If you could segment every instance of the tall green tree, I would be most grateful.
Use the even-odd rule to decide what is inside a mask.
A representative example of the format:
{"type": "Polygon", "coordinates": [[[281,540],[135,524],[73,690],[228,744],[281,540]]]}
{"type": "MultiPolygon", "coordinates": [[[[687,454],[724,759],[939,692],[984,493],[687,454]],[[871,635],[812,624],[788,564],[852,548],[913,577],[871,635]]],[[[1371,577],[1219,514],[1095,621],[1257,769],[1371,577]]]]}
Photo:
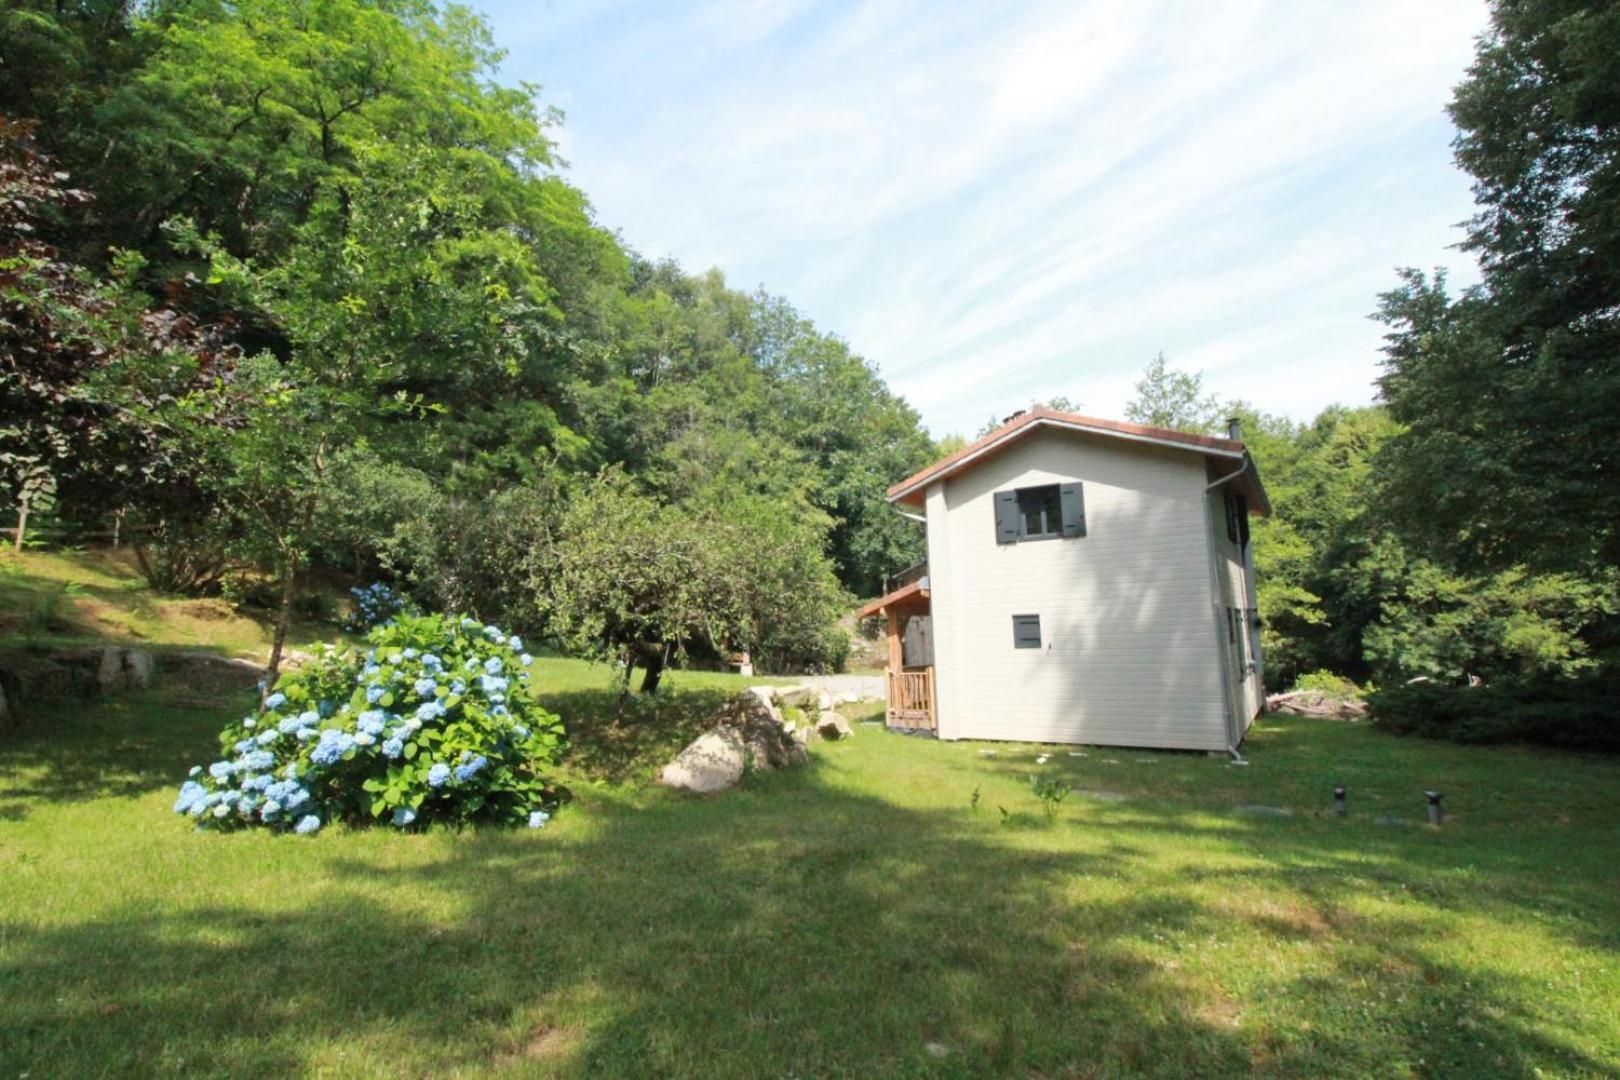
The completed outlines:
{"type": "Polygon", "coordinates": [[[1225,409],[1213,394],[1206,393],[1201,372],[1187,372],[1170,366],[1164,354],[1160,352],[1148,364],[1141,379],[1135,384],[1135,397],[1125,407],[1126,419],[1149,426],[1200,433],[1206,433],[1218,429],[1225,409]]]}
{"type": "Polygon", "coordinates": [[[1443,279],[1409,271],[1383,301],[1379,316],[1390,326],[1381,389],[1393,416],[1407,428],[1387,455],[1392,510],[1423,551],[1468,567],[1502,568],[1518,563],[1557,571],[1620,562],[1620,446],[1612,435],[1620,407],[1620,122],[1620,3],[1573,0],[1501,0],[1492,7],[1492,24],[1452,104],[1457,162],[1473,176],[1478,212],[1468,225],[1465,247],[1479,257],[1484,283],[1453,299],[1443,279]]]}

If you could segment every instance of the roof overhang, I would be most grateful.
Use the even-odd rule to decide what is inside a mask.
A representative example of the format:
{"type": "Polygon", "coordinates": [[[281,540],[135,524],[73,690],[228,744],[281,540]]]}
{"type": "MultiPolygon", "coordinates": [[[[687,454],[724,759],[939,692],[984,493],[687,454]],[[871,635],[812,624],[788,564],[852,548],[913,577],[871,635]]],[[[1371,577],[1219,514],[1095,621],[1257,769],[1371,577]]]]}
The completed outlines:
{"type": "Polygon", "coordinates": [[[881,614],[888,610],[918,612],[926,610],[930,604],[930,593],[926,578],[907,584],[881,597],[869,602],[857,610],[855,616],[858,620],[881,614]]]}
{"type": "Polygon", "coordinates": [[[978,440],[890,487],[885,496],[890,503],[917,506],[923,505],[928,486],[974,467],[1030,434],[1041,429],[1067,430],[1195,453],[1215,462],[1228,462],[1253,476],[1252,502],[1261,513],[1269,513],[1269,504],[1242,441],[1072,414],[1038,406],[1022,414],[978,440]]]}

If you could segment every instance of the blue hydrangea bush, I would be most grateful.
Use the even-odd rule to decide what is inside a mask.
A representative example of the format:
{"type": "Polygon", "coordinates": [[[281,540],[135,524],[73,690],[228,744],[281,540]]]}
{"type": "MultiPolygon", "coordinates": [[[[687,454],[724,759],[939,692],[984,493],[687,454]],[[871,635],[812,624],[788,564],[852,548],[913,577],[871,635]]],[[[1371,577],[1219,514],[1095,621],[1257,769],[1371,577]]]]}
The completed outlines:
{"type": "Polygon", "coordinates": [[[306,665],[281,677],[261,711],[227,727],[221,735],[222,759],[193,769],[173,808],[207,827],[223,829],[257,826],[308,834],[333,821],[381,821],[406,830],[434,823],[544,826],[563,794],[546,776],[564,747],[562,722],[532,700],[532,660],[517,637],[469,619],[403,615],[369,632],[364,648],[328,649],[306,665]]]}
{"type": "Polygon", "coordinates": [[[353,607],[345,628],[357,632],[365,632],[407,612],[406,598],[394,590],[388,584],[379,581],[365,586],[359,586],[349,589],[353,600],[353,607]]]}

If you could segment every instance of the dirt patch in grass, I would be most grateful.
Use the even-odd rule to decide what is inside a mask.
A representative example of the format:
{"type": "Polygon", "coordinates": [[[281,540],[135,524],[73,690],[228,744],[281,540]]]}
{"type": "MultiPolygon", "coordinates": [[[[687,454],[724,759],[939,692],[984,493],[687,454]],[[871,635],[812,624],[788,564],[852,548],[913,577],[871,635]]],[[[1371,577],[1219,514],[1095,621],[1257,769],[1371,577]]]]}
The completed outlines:
{"type": "Polygon", "coordinates": [[[558,1026],[549,1024],[540,1026],[529,1033],[520,1045],[497,1056],[494,1062],[498,1068],[512,1068],[527,1062],[553,1062],[570,1057],[577,1051],[584,1038],[584,1030],[574,1026],[558,1026]]]}

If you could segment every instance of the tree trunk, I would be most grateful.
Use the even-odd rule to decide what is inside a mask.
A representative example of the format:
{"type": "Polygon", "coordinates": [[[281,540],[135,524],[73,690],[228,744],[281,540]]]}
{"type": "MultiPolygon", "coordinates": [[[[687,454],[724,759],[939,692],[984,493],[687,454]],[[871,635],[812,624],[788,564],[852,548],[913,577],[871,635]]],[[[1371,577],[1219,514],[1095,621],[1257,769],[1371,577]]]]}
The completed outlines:
{"type": "Polygon", "coordinates": [[[668,660],[668,645],[663,645],[654,650],[647,650],[644,655],[645,671],[639,690],[640,694],[652,694],[656,692],[668,660]]]}
{"type": "Polygon", "coordinates": [[[23,551],[25,533],[27,520],[29,515],[29,504],[27,494],[23,493],[19,498],[18,507],[18,517],[14,542],[14,551],[19,554],[23,551]]]}
{"type": "Polygon", "coordinates": [[[290,620],[296,585],[296,553],[290,553],[284,558],[280,600],[274,629],[272,648],[261,693],[261,705],[271,692],[277,680],[290,620]]]}

